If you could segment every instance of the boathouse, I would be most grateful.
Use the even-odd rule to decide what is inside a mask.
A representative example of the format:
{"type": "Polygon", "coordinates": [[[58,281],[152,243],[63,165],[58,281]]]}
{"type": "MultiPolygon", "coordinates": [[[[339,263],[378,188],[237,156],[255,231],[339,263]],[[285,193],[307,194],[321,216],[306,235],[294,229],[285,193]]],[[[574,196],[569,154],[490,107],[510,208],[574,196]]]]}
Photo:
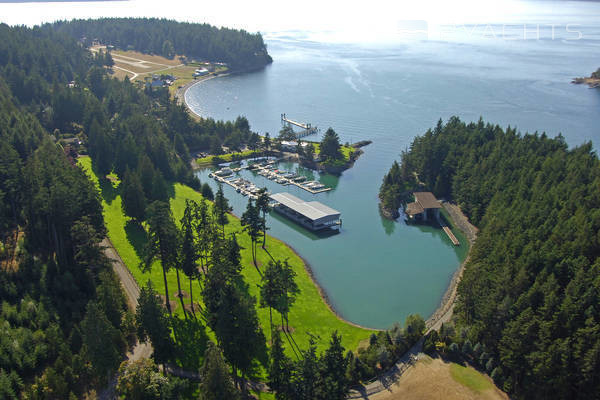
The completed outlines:
{"type": "Polygon", "coordinates": [[[289,218],[307,228],[315,231],[341,225],[341,213],[319,202],[315,201],[306,202],[287,192],[271,194],[270,198],[276,202],[274,209],[289,218]]]}
{"type": "Polygon", "coordinates": [[[406,214],[412,219],[426,221],[430,218],[438,219],[439,215],[439,211],[442,207],[439,202],[431,192],[413,192],[415,201],[406,205],[406,214]]]}

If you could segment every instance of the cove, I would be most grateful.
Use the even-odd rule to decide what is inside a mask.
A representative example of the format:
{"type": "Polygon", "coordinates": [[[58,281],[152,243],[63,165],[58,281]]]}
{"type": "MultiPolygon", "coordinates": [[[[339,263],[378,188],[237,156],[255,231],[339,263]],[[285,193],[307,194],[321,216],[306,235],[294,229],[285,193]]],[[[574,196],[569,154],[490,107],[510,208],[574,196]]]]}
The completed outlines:
{"type": "MultiPolygon", "coordinates": [[[[348,321],[372,328],[386,328],[414,312],[428,318],[439,305],[452,276],[466,255],[465,240],[459,248],[454,247],[441,230],[425,226],[407,225],[402,220],[390,221],[381,218],[377,203],[377,194],[383,176],[415,136],[435,126],[438,119],[457,115],[467,121],[477,121],[481,116],[487,122],[516,126],[523,132],[544,131],[553,136],[561,132],[571,146],[599,137],[597,111],[600,106],[600,92],[569,84],[571,79],[597,69],[592,43],[582,41],[576,45],[562,41],[500,42],[452,42],[427,41],[377,48],[309,41],[303,35],[267,35],[269,50],[275,61],[262,71],[213,79],[194,86],[186,92],[186,102],[199,115],[229,120],[245,114],[253,130],[275,136],[281,127],[280,114],[285,112],[291,119],[314,124],[324,131],[331,125],[344,142],[373,140],[352,168],[338,177],[313,173],[315,179],[335,189],[329,192],[314,195],[293,186],[282,186],[248,171],[240,172],[242,176],[274,193],[287,191],[302,199],[319,201],[342,212],[343,225],[340,234],[320,238],[273,212],[268,218],[269,233],[290,245],[309,263],[316,279],[337,312],[348,321]]],[[[237,215],[242,215],[248,200],[225,185],[224,190],[237,215]]],[[[206,170],[198,172],[200,179],[216,189],[216,184],[206,170]]],[[[585,33],[598,35],[600,31],[595,25],[585,33]]],[[[299,166],[289,163],[281,167],[294,171],[299,166]]],[[[320,141],[320,134],[306,138],[320,141]]]]}

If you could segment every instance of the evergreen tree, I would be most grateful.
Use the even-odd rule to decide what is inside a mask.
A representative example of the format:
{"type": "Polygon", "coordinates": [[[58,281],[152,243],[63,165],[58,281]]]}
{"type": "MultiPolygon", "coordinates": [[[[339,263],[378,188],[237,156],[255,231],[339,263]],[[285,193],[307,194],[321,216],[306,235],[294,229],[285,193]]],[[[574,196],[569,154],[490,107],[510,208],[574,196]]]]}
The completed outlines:
{"type": "Polygon", "coordinates": [[[219,188],[216,194],[214,203],[213,207],[213,211],[217,224],[222,225],[222,232],[224,237],[225,231],[225,226],[228,222],[227,214],[233,209],[229,205],[227,198],[224,196],[223,189],[221,184],[219,184],[219,188]]]}
{"type": "Polygon", "coordinates": [[[261,233],[263,225],[264,225],[260,216],[258,207],[253,204],[252,199],[249,198],[246,211],[243,213],[240,221],[244,231],[247,232],[251,240],[252,245],[251,246],[253,261],[256,268],[261,273],[258,267],[256,257],[256,247],[260,233],[261,233]]]}
{"type": "Polygon", "coordinates": [[[288,399],[292,398],[293,394],[293,389],[291,383],[293,365],[292,362],[285,354],[280,332],[278,330],[272,331],[272,343],[270,353],[270,363],[268,373],[268,383],[271,390],[275,392],[275,398],[279,400],[288,399]]]}
{"type": "Polygon", "coordinates": [[[141,288],[136,311],[136,315],[137,335],[140,341],[144,342],[150,340],[154,350],[153,357],[157,363],[164,364],[171,359],[174,346],[171,336],[171,331],[169,318],[161,304],[158,295],[155,291],[150,281],[148,281],[147,285],[141,288]]]}
{"type": "Polygon", "coordinates": [[[266,223],[266,214],[271,211],[270,202],[270,198],[268,193],[266,187],[259,189],[256,201],[256,206],[258,211],[262,212],[262,217],[261,222],[263,233],[263,241],[262,246],[264,250],[266,243],[266,230],[268,230],[266,223]]]}
{"type": "Polygon", "coordinates": [[[121,183],[121,195],[123,212],[127,215],[133,218],[139,222],[143,220],[145,216],[146,204],[146,199],[142,185],[137,174],[127,170],[121,183]]]}
{"type": "Polygon", "coordinates": [[[206,199],[212,201],[214,200],[214,195],[212,190],[209,184],[208,183],[204,183],[203,185],[202,183],[201,192],[202,196],[206,199]]]}
{"type": "Polygon", "coordinates": [[[87,306],[85,317],[81,323],[81,328],[83,347],[83,353],[90,364],[95,376],[103,382],[109,378],[110,374],[116,370],[120,358],[119,351],[115,345],[114,340],[117,335],[116,329],[112,325],[100,308],[96,302],[89,302],[87,306]]]}
{"type": "Polygon", "coordinates": [[[292,380],[294,387],[295,397],[299,399],[317,399],[317,386],[319,370],[319,360],[316,353],[316,344],[314,338],[311,337],[309,341],[309,346],[307,350],[303,350],[301,360],[297,363],[292,380]]]}
{"type": "Polygon", "coordinates": [[[161,263],[166,297],[165,302],[166,307],[170,315],[172,311],[169,300],[168,286],[166,274],[172,268],[176,268],[178,260],[178,230],[173,220],[169,204],[160,201],[156,201],[149,205],[147,212],[148,216],[148,241],[146,247],[142,268],[147,271],[151,269],[153,263],[157,258],[161,263]]]}
{"type": "Polygon", "coordinates": [[[270,151],[271,145],[271,139],[269,133],[267,132],[263,140],[263,145],[264,149],[267,153],[270,151]]]}
{"type": "Polygon", "coordinates": [[[196,202],[186,200],[186,207],[181,222],[181,258],[180,262],[181,268],[184,273],[188,278],[189,282],[190,307],[192,313],[194,313],[193,294],[193,280],[198,276],[197,264],[196,264],[200,254],[196,246],[196,242],[194,234],[194,218],[195,210],[198,206],[196,202]]]}
{"type": "Polygon", "coordinates": [[[347,360],[344,356],[344,349],[341,343],[341,336],[334,332],[331,338],[330,345],[320,359],[319,368],[318,382],[315,395],[315,399],[330,400],[342,400],[346,398],[349,392],[349,382],[346,376],[347,364],[347,360]]]}
{"type": "Polygon", "coordinates": [[[329,159],[338,160],[343,158],[341,151],[341,148],[338,135],[331,127],[325,133],[322,140],[320,144],[320,153],[321,157],[325,159],[329,159]]]}
{"type": "Polygon", "coordinates": [[[207,344],[204,360],[200,373],[202,377],[200,385],[200,400],[216,400],[229,399],[234,400],[240,398],[239,393],[235,388],[230,375],[229,370],[222,356],[221,350],[210,340],[207,344]]]}

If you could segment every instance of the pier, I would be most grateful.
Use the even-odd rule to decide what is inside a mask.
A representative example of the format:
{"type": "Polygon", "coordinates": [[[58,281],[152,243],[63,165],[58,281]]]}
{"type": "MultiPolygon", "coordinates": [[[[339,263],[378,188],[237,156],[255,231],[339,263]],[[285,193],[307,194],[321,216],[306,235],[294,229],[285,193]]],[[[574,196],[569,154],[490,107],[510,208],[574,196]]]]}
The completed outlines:
{"type": "MultiPolygon", "coordinates": [[[[242,167],[234,168],[229,170],[226,175],[220,175],[218,171],[208,175],[219,182],[224,183],[234,188],[238,192],[255,200],[256,196],[253,192],[256,188],[256,186],[247,181],[240,183],[239,179],[234,179],[233,173],[239,172],[243,169],[249,169],[247,165],[242,167]]],[[[278,175],[271,171],[270,164],[266,166],[258,166],[254,169],[259,172],[262,176],[275,181],[275,182],[284,186],[293,185],[298,187],[312,194],[317,194],[332,190],[330,187],[311,187],[305,182],[297,182],[292,178],[287,178],[278,175]],[[275,179],[268,176],[268,174],[273,174],[278,177],[275,179]]],[[[323,186],[321,183],[317,186],[323,186]]]]}
{"type": "Polygon", "coordinates": [[[300,132],[295,132],[297,140],[298,139],[318,132],[318,128],[313,126],[309,123],[303,123],[292,120],[288,118],[284,112],[281,116],[282,125],[286,125],[291,127],[294,126],[301,128],[303,130],[300,132]]]}

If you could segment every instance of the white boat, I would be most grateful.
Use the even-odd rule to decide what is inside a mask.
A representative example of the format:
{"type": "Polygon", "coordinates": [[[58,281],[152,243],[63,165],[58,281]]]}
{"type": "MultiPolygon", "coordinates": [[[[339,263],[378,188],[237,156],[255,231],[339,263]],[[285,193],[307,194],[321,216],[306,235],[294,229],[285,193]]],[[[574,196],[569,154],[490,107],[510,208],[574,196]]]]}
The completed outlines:
{"type": "Polygon", "coordinates": [[[227,168],[222,168],[222,169],[215,172],[214,171],[214,175],[219,177],[228,176],[233,174],[233,171],[229,168],[225,167],[227,168]]]}

